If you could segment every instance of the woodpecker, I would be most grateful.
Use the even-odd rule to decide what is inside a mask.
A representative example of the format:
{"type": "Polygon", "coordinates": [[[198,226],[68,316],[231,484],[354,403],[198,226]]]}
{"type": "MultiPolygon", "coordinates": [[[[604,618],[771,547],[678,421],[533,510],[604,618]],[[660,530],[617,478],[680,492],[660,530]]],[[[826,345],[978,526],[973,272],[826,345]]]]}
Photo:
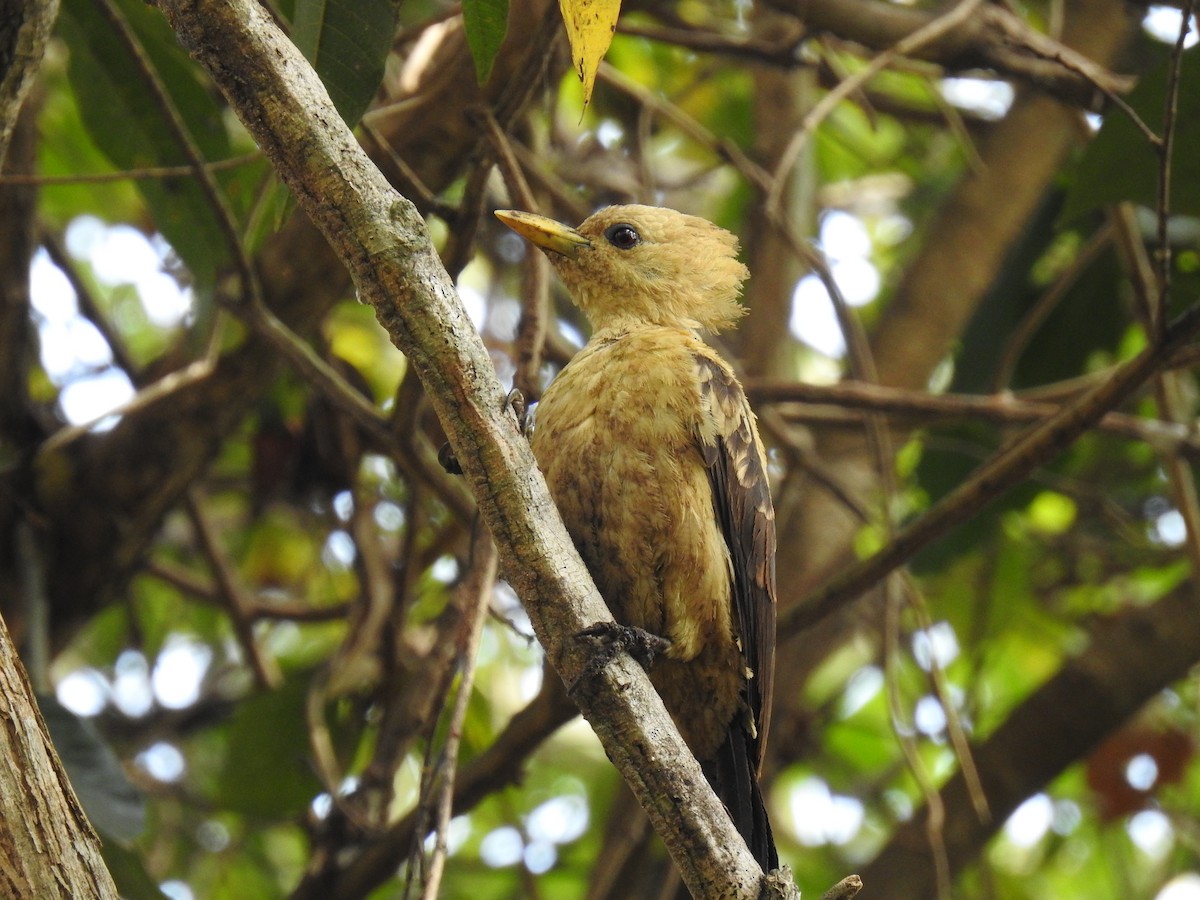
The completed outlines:
{"type": "Polygon", "coordinates": [[[623,204],[599,210],[575,229],[544,217],[513,210],[495,212],[502,223],[546,252],[567,290],[592,327],[590,340],[549,385],[537,406],[531,440],[533,451],[569,532],[617,623],[663,638],[663,650],[649,667],[649,675],[680,731],[758,862],[768,871],[778,867],[776,848],[758,782],[770,717],[776,621],[775,528],[764,449],[744,391],[732,369],[699,335],[733,326],[745,311],[737,299],[749,271],[737,258],[738,238],[708,221],[665,208],[623,204]]]}

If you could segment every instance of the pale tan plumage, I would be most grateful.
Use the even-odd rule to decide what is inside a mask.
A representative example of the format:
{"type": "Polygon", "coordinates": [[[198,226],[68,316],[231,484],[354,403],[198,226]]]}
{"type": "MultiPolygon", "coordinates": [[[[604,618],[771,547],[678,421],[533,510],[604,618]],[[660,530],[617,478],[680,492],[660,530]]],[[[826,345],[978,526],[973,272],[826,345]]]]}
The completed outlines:
{"type": "Polygon", "coordinates": [[[748,272],[736,258],[737,238],[707,221],[671,210],[642,206],[613,206],[595,213],[576,230],[527,213],[497,212],[507,225],[547,251],[570,295],[592,323],[593,336],[550,385],[537,407],[532,445],[566,525],[616,620],[666,638],[671,644],[649,672],[683,735],[764,867],[775,865],[774,846],[756,783],[769,715],[775,635],[774,524],[763,449],[750,408],[732,370],[696,333],[730,327],[744,312],[736,298],[748,272]]]}

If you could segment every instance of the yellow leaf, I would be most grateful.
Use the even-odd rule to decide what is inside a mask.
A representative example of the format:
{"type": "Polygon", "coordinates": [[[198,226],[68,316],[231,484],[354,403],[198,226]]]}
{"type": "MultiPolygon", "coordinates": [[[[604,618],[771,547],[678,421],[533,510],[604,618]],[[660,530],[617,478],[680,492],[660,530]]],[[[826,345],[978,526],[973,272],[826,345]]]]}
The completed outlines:
{"type": "Polygon", "coordinates": [[[609,48],[620,11],[620,0],[558,0],[571,47],[574,68],[583,85],[584,110],[589,104],[599,64],[609,48]]]}

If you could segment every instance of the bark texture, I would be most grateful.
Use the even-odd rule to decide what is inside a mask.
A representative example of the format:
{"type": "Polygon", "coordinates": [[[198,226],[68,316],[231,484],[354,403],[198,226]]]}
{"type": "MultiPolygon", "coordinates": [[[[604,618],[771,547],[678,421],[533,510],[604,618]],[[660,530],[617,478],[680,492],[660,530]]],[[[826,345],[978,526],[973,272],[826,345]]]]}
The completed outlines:
{"type": "Polygon", "coordinates": [[[0,617],[0,896],[8,898],[57,898],[84,900],[119,896],[101,856],[99,839],[85,816],[52,745],[29,682],[4,622],[0,617]]]}
{"type": "Polygon", "coordinates": [[[415,207],[395,192],[362,151],[333,108],[317,76],[262,8],[247,0],[195,4],[172,0],[159,4],[184,45],[209,72],[299,202],[328,239],[353,278],[360,298],[372,305],[381,324],[421,377],[508,569],[508,578],[520,595],[546,653],[566,683],[579,686],[573,695],[612,759],[637,794],[697,897],[758,898],[764,877],[683,742],[643,670],[625,655],[594,675],[587,671],[587,645],[572,638],[587,626],[610,617],[557,514],[486,351],[456,295],[415,207]]]}

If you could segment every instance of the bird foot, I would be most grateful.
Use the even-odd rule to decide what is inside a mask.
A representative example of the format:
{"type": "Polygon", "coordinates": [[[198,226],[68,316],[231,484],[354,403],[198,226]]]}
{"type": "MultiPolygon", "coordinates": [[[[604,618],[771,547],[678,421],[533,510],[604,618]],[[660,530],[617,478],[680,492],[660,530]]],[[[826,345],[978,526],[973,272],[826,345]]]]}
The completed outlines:
{"type": "Polygon", "coordinates": [[[613,621],[597,623],[578,632],[575,637],[580,640],[588,639],[594,642],[595,652],[577,678],[568,688],[568,694],[573,693],[578,684],[600,672],[622,651],[628,652],[647,672],[651,667],[656,656],[665,652],[671,647],[671,641],[638,627],[619,624],[613,621]]]}
{"type": "Polygon", "coordinates": [[[463,475],[463,470],[449,442],[445,442],[440,448],[437,455],[438,462],[447,473],[451,475],[463,475]]]}

